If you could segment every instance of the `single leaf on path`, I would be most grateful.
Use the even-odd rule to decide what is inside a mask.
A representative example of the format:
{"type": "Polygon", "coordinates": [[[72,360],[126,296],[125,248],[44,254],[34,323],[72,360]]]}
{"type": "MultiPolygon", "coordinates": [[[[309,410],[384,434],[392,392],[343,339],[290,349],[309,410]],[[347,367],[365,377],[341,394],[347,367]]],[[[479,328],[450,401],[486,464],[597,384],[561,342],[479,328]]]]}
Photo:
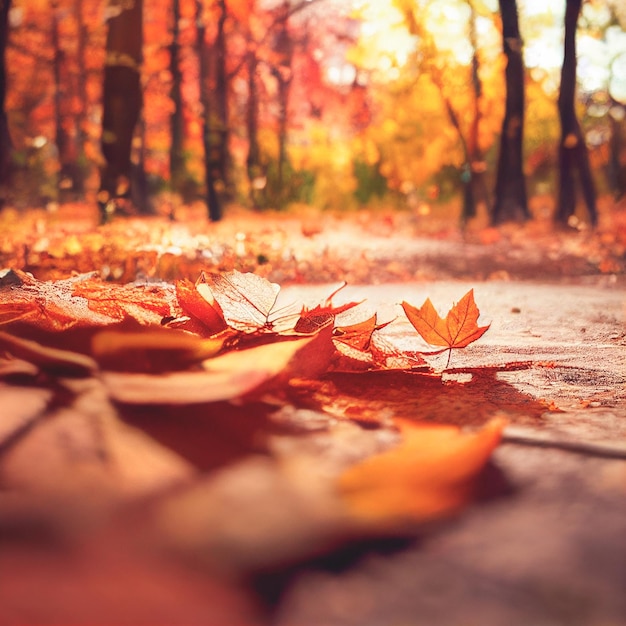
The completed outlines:
{"type": "Polygon", "coordinates": [[[403,420],[396,420],[404,439],[400,446],[369,458],[347,469],[338,479],[337,487],[350,511],[356,516],[366,521],[385,526],[402,522],[425,522],[456,512],[471,500],[476,479],[500,441],[505,420],[494,419],[477,432],[466,433],[453,426],[431,425],[419,425],[403,420]]]}
{"type": "Polygon", "coordinates": [[[428,297],[420,309],[404,301],[402,306],[406,315],[410,322],[425,341],[432,346],[441,346],[449,349],[465,347],[479,338],[488,330],[489,325],[480,327],[477,323],[480,312],[474,302],[473,288],[456,304],[451,308],[445,318],[440,317],[428,297]]]}

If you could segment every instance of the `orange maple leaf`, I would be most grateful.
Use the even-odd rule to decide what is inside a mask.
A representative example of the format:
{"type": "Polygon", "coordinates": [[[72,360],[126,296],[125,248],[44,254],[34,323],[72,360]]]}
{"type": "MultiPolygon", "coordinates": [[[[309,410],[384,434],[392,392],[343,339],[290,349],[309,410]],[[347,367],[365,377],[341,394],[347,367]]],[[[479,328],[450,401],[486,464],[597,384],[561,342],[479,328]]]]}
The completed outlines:
{"type": "Polygon", "coordinates": [[[428,297],[420,309],[404,301],[402,306],[407,317],[412,325],[427,343],[434,346],[442,346],[450,350],[465,347],[479,338],[487,331],[490,325],[480,327],[477,323],[480,313],[474,301],[473,289],[471,289],[460,301],[451,308],[445,318],[441,318],[428,297]]]}

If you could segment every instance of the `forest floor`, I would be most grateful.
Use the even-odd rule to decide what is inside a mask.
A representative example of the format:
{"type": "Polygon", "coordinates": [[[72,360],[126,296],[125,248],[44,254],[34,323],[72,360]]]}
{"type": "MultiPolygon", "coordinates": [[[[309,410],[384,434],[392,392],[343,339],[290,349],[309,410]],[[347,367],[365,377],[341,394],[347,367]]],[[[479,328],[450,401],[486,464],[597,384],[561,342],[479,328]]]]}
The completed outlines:
{"type": "MultiPolygon", "coordinates": [[[[203,404],[132,407],[107,400],[97,377],[55,382],[25,373],[0,376],[0,626],[74,624],[349,626],[506,624],[510,626],[620,626],[626,623],[626,233],[626,208],[604,203],[598,230],[555,231],[547,220],[490,228],[475,224],[462,231],[452,222],[406,212],[257,214],[233,209],[221,223],[209,224],[200,207],[179,207],[174,217],[124,217],[98,227],[95,211],[78,205],[20,213],[6,208],[0,215],[0,268],[30,271],[37,279],[57,281],[92,271],[107,282],[168,285],[181,278],[196,280],[202,271],[252,271],[282,285],[281,298],[315,304],[346,280],[348,284],[334,299],[361,302],[389,325],[381,331],[394,345],[417,349],[399,304],[404,300],[419,306],[427,297],[443,312],[472,288],[487,333],[471,346],[454,352],[449,368],[444,354],[427,359],[439,377],[411,371],[334,372],[293,391],[280,410],[259,404],[219,403],[220,427],[203,404]],[[474,501],[451,517],[375,535],[344,530],[316,492],[317,476],[392,446],[388,419],[476,428],[497,416],[507,419],[502,440],[480,478],[474,501]],[[236,432],[254,412],[290,428],[262,434],[236,432]],[[117,468],[103,440],[116,450],[117,468]]],[[[537,213],[546,199],[536,198],[537,213]]]]}
{"type": "Polygon", "coordinates": [[[252,212],[236,208],[228,209],[224,221],[207,224],[205,205],[179,206],[171,211],[171,204],[161,203],[161,216],[120,218],[104,226],[97,226],[98,216],[95,207],[82,203],[64,205],[53,210],[16,211],[9,208],[0,213],[0,267],[20,267],[42,279],[68,276],[72,272],[98,272],[103,279],[124,283],[140,279],[173,280],[184,277],[195,280],[201,270],[228,270],[253,271],[277,283],[315,284],[345,281],[350,285],[450,279],[483,280],[538,280],[550,282],[590,282],[622,280],[626,269],[626,201],[617,205],[607,197],[600,202],[600,227],[592,233],[581,220],[578,228],[562,231],[555,230],[548,216],[552,211],[552,200],[539,195],[531,201],[531,211],[538,217],[521,227],[513,224],[490,229],[481,215],[462,230],[447,206],[439,217],[436,208],[424,216],[415,211],[368,211],[320,212],[307,206],[292,212],[252,212]]]}

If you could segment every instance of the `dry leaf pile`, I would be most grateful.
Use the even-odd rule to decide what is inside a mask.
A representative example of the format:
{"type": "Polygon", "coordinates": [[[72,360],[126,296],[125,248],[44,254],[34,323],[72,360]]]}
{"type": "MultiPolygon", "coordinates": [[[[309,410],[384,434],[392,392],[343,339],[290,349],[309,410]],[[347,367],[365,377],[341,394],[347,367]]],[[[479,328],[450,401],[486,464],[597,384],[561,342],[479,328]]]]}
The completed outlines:
{"type": "MultiPolygon", "coordinates": [[[[411,325],[434,350],[405,354],[383,337],[376,314],[359,318],[359,302],[333,303],[342,286],[315,307],[280,302],[280,287],[252,273],[202,273],[195,283],[182,279],[173,284],[109,284],[90,274],[46,283],[16,269],[0,277],[0,485],[0,523],[7,524],[7,507],[14,506],[18,516],[51,527],[50,532],[79,537],[115,533],[115,543],[142,550],[141,569],[145,559],[176,553],[216,575],[240,576],[292,562],[355,538],[413,532],[422,524],[457,512],[472,500],[477,479],[499,441],[504,423],[497,419],[469,432],[451,425],[423,425],[384,412],[363,416],[313,410],[296,400],[333,372],[354,376],[397,368],[435,379],[440,375],[428,365],[428,355],[463,348],[480,337],[489,326],[478,326],[479,313],[471,290],[442,319],[428,300],[420,307],[402,303],[411,325]]],[[[21,616],[20,593],[10,602],[0,590],[1,603],[21,616]]]]}
{"type": "Polygon", "coordinates": [[[21,267],[41,279],[60,279],[71,273],[96,271],[103,279],[124,283],[156,276],[169,281],[184,278],[195,280],[201,270],[253,272],[280,283],[330,283],[346,279],[351,284],[372,284],[411,280],[461,278],[472,281],[494,278],[529,279],[538,276],[559,280],[565,275],[573,277],[622,275],[626,268],[626,213],[623,202],[617,204],[604,197],[601,203],[601,227],[596,231],[558,231],[537,206],[533,211],[537,218],[523,227],[482,228],[476,225],[461,233],[455,221],[420,218],[409,212],[398,211],[341,213],[337,214],[312,212],[308,218],[294,213],[255,213],[229,206],[228,218],[217,224],[207,224],[204,205],[180,206],[173,221],[162,217],[123,218],[99,227],[94,206],[84,202],[64,204],[55,211],[33,210],[21,212],[6,207],[0,214],[0,267],[21,267]]]}

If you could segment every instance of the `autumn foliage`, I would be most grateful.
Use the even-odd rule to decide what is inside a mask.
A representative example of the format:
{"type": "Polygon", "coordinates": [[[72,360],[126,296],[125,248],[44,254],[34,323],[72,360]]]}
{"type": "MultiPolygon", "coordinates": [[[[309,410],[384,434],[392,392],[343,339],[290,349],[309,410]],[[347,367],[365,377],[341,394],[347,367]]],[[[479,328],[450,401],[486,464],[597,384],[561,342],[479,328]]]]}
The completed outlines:
{"type": "MultiPolygon", "coordinates": [[[[218,173],[216,192],[261,208],[308,202],[318,207],[346,208],[386,200],[427,212],[432,200],[447,199],[461,191],[471,168],[474,179],[493,172],[504,110],[505,58],[502,47],[500,14],[492,8],[456,0],[418,4],[406,1],[357,3],[291,2],[267,4],[250,0],[213,1],[180,0],[175,4],[144,0],[142,85],[143,114],[133,142],[133,163],[151,192],[167,189],[165,206],[206,197],[204,153],[209,146],[218,173]]],[[[13,147],[15,203],[38,204],[78,197],[93,198],[101,165],[103,78],[108,17],[107,3],[62,0],[51,5],[13,0],[9,18],[6,107],[13,147]]],[[[597,102],[588,131],[593,140],[592,163],[597,170],[619,160],[619,140],[614,148],[609,136],[619,138],[618,125],[612,130],[606,94],[620,83],[607,68],[618,60],[622,48],[608,44],[620,37],[620,25],[606,23],[602,5],[588,8],[581,32],[604,50],[603,55],[587,55],[599,79],[584,92],[587,107],[597,102]]],[[[527,173],[544,186],[557,166],[558,123],[554,108],[557,67],[543,66],[529,55],[525,66],[527,173]]],[[[520,24],[528,32],[527,47],[534,49],[553,39],[559,12],[530,12],[521,7],[520,24]]],[[[622,106],[620,93],[610,94],[617,111],[622,106]]]]}
{"type": "MultiPolygon", "coordinates": [[[[21,270],[10,270],[0,279],[0,378],[31,373],[53,379],[98,377],[111,400],[124,406],[189,405],[230,401],[249,402],[268,394],[285,400],[294,381],[313,381],[332,371],[362,372],[400,366],[425,370],[428,352],[407,354],[377,336],[390,322],[379,324],[374,314],[349,324],[340,321],[343,314],[356,315],[360,302],[334,303],[344,284],[315,307],[294,303],[278,306],[280,286],[250,272],[202,273],[195,284],[183,279],[173,285],[109,284],[89,275],[48,282],[39,281],[21,270]]],[[[396,426],[403,440],[401,446],[353,466],[337,477],[338,493],[352,516],[374,528],[394,527],[411,519],[421,521],[454,511],[469,499],[474,478],[498,441],[503,423],[495,423],[480,434],[465,435],[455,427],[431,429],[398,422],[396,426]]],[[[477,325],[478,313],[471,290],[441,319],[429,299],[421,308],[402,303],[410,322],[425,341],[435,347],[462,348],[477,340],[489,327],[477,325]]]]}
{"type": "MultiPolygon", "coordinates": [[[[328,346],[340,346],[340,353],[329,359],[328,367],[349,367],[350,358],[364,360],[373,368],[385,368],[386,359],[400,356],[399,351],[375,342],[376,333],[388,324],[377,325],[376,315],[350,324],[336,324],[336,317],[359,306],[359,302],[349,302],[336,306],[331,301],[345,285],[340,286],[322,303],[311,308],[293,303],[276,308],[280,286],[254,274],[235,270],[223,274],[203,272],[195,284],[182,278],[172,287],[135,284],[111,285],[89,275],[59,281],[41,282],[18,270],[11,270],[2,277],[2,327],[10,332],[13,328],[56,333],[76,328],[89,329],[92,338],[90,346],[83,346],[81,352],[87,352],[109,368],[131,371],[164,371],[182,369],[218,354],[242,350],[252,346],[300,338],[315,338],[326,334],[328,346]]],[[[465,347],[482,336],[489,327],[477,325],[479,313],[471,290],[441,319],[428,298],[420,309],[404,301],[402,306],[411,324],[426,342],[434,347],[443,346],[450,350],[465,347]]]]}

